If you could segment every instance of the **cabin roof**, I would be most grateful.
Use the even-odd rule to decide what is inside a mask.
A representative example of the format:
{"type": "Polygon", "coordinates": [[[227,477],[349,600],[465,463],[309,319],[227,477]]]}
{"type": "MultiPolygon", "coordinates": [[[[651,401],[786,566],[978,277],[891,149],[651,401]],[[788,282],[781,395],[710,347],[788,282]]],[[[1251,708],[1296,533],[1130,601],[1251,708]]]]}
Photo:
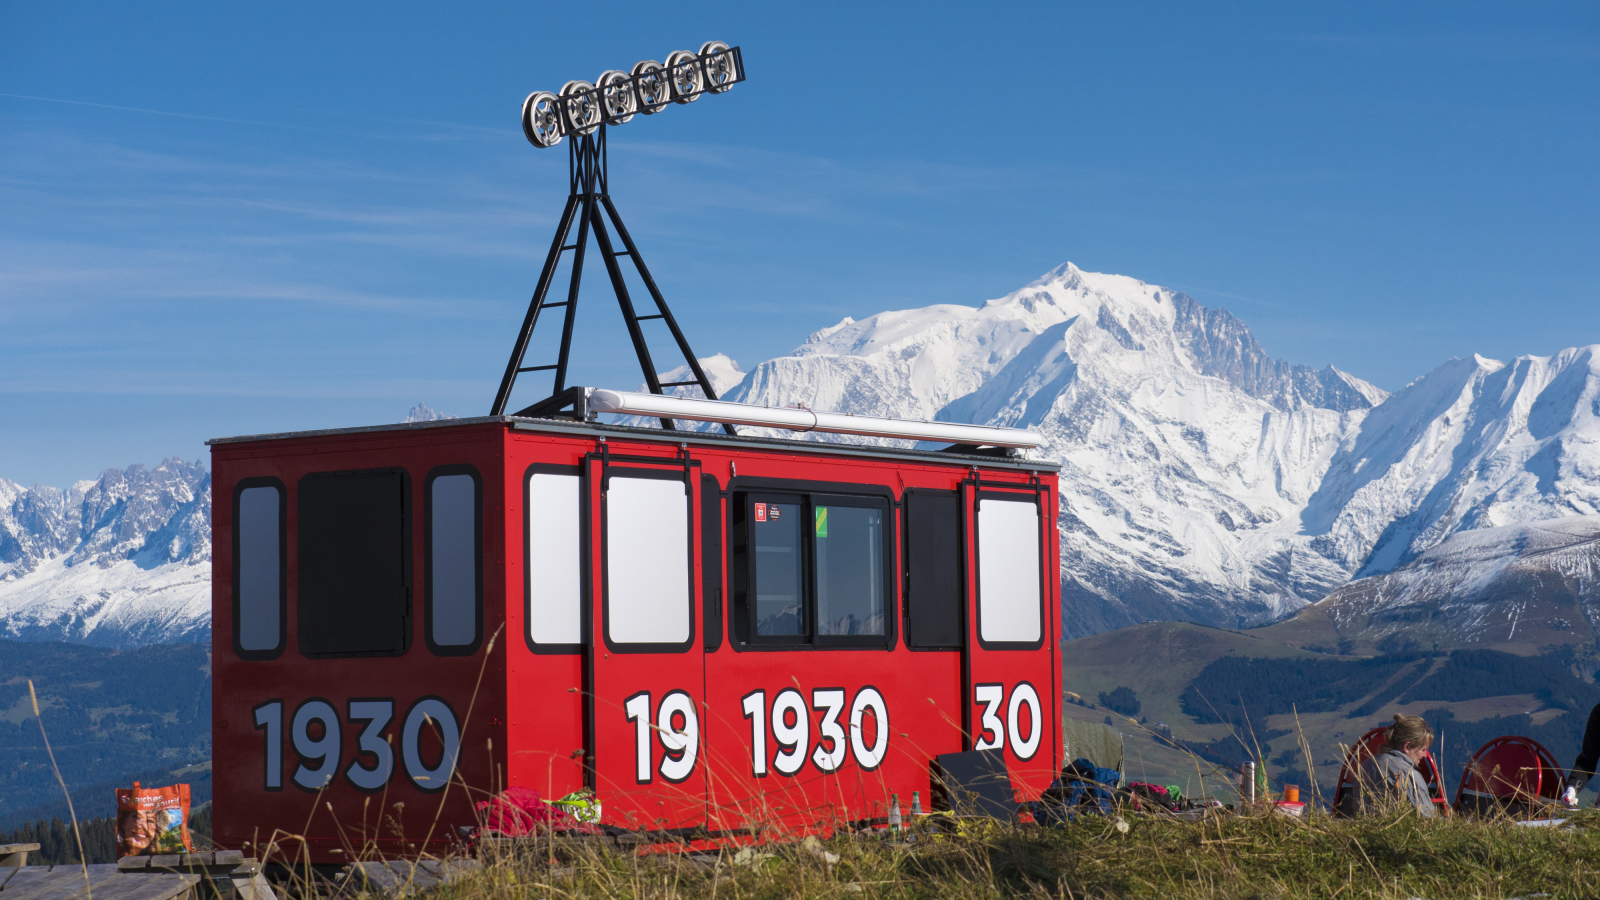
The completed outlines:
{"type": "Polygon", "coordinates": [[[681,431],[556,419],[536,419],[511,416],[486,416],[467,418],[213,438],[206,442],[210,446],[355,434],[456,428],[489,424],[504,424],[513,431],[595,437],[601,436],[733,448],[763,449],[790,452],[896,459],[910,462],[973,465],[991,468],[1056,472],[1061,468],[1060,462],[995,453],[891,448],[839,442],[729,435],[711,432],[681,431]]]}

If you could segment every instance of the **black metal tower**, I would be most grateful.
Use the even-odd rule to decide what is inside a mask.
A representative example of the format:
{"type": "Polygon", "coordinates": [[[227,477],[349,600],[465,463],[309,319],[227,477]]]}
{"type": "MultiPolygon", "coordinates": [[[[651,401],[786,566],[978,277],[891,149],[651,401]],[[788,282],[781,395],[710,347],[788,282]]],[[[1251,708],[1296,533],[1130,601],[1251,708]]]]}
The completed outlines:
{"type": "MultiPolygon", "coordinates": [[[[574,136],[569,148],[569,196],[490,414],[503,416],[519,374],[554,370],[554,385],[550,396],[512,414],[538,418],[582,406],[581,388],[567,387],[571,346],[587,243],[592,232],[601,253],[648,388],[653,393],[662,395],[667,387],[698,385],[708,399],[718,399],[715,391],[689,345],[614,206],[607,189],[607,126],[603,123],[593,133],[574,136]],[[693,375],[693,381],[661,383],[640,323],[654,320],[664,321],[693,375]],[[558,356],[553,364],[524,366],[528,345],[544,309],[565,308],[558,356]],[[619,257],[631,259],[656,306],[655,314],[638,316],[624,279],[619,257]],[[573,252],[570,285],[564,302],[546,302],[562,253],[573,252]],[[606,225],[608,219],[624,249],[616,250],[606,225]],[[575,241],[567,243],[575,222],[578,228],[575,241]]],[[[662,418],[663,428],[674,429],[673,420],[662,418]]],[[[728,434],[736,433],[732,425],[723,425],[728,434]]]]}

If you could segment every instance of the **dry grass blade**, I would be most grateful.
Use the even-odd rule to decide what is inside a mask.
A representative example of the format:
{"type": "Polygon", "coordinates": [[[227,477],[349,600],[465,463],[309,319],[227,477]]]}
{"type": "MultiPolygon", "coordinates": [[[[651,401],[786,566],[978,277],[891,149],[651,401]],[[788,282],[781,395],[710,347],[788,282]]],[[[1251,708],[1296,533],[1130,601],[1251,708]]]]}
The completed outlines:
{"type": "Polygon", "coordinates": [[[48,739],[44,725],[33,682],[28,678],[29,697],[47,755],[51,763],[52,769],[63,792],[68,808],[85,885],[86,900],[92,900],[92,891],[81,834],[70,794],[66,786],[48,739]]]}

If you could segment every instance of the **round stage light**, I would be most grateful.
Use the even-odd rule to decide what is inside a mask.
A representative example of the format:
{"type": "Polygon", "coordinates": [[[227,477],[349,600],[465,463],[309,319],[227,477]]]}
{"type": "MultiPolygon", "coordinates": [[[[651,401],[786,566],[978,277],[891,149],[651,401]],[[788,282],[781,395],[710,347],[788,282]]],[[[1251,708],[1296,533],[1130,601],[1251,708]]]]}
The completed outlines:
{"type": "Polygon", "coordinates": [[[705,89],[713,93],[720,93],[730,89],[737,77],[736,64],[727,44],[719,41],[710,41],[701,46],[698,55],[703,63],[705,78],[705,89]]]}
{"type": "Polygon", "coordinates": [[[592,84],[581,80],[574,80],[566,83],[561,90],[560,97],[566,113],[566,131],[570,134],[587,135],[596,130],[602,122],[601,108],[592,84]]]}
{"type": "Polygon", "coordinates": [[[548,148],[559,144],[563,137],[562,123],[559,108],[559,98],[547,91],[535,91],[526,98],[523,108],[522,123],[525,136],[537,148],[548,148]]]}
{"type": "Polygon", "coordinates": [[[650,115],[664,108],[671,100],[671,89],[667,74],[659,62],[652,60],[644,60],[635,64],[631,71],[637,91],[639,112],[650,115]]]}
{"type": "Polygon", "coordinates": [[[607,70],[598,77],[595,83],[599,89],[602,109],[607,124],[618,125],[628,122],[637,111],[637,101],[628,74],[619,70],[607,70]]]}
{"type": "Polygon", "coordinates": [[[689,51],[675,51],[667,57],[666,64],[671,84],[673,101],[680,104],[693,103],[704,89],[704,77],[697,63],[697,57],[689,51]]]}

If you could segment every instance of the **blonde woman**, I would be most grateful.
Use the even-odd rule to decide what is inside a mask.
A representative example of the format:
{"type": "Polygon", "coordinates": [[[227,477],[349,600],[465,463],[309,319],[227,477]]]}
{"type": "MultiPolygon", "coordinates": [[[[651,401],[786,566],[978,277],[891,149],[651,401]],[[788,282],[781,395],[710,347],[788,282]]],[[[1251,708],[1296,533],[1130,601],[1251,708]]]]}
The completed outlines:
{"type": "Polygon", "coordinates": [[[1438,814],[1418,765],[1429,749],[1434,738],[1432,730],[1422,717],[1397,715],[1386,733],[1386,745],[1382,751],[1362,762],[1357,785],[1347,795],[1341,811],[1348,815],[1369,814],[1400,804],[1412,806],[1423,817],[1434,817],[1438,814]]]}

